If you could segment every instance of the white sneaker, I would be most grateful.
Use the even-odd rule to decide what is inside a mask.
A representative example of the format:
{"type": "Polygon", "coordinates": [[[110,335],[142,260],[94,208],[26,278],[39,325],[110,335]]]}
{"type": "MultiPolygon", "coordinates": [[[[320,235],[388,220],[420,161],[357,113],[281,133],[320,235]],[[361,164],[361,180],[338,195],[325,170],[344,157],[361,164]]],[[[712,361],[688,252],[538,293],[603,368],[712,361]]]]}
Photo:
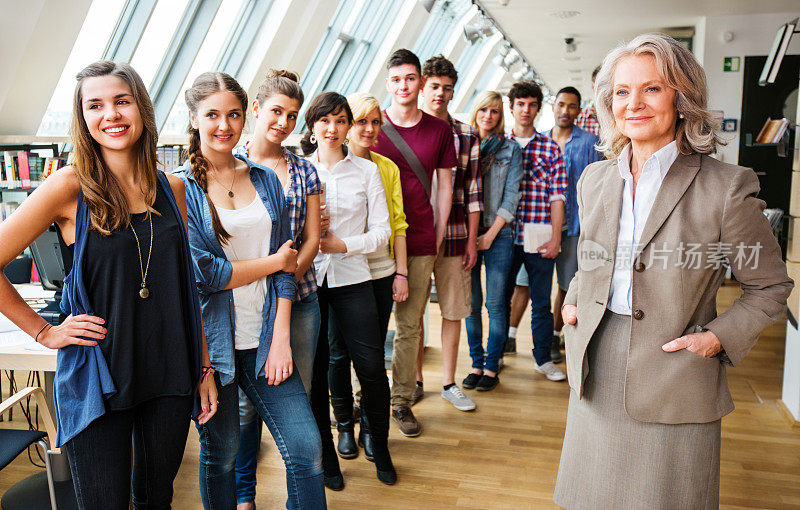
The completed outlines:
{"type": "Polygon", "coordinates": [[[551,361],[550,361],[540,366],[534,362],[534,367],[536,371],[546,376],[547,379],[553,381],[563,381],[566,379],[566,375],[551,361]]]}
{"type": "Polygon", "coordinates": [[[441,393],[442,398],[449,401],[457,409],[461,411],[470,411],[476,408],[475,404],[468,396],[467,397],[457,385],[453,385],[449,389],[445,390],[443,389],[441,393]]]}

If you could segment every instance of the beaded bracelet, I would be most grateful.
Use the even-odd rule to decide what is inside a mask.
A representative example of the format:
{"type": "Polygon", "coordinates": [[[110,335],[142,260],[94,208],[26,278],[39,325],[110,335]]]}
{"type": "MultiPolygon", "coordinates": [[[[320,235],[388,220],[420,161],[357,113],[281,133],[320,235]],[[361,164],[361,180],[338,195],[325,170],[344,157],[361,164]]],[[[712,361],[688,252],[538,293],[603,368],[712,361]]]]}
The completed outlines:
{"type": "Polygon", "coordinates": [[[214,373],[215,369],[211,366],[202,366],[203,371],[201,377],[201,382],[204,382],[208,375],[214,373]]]}

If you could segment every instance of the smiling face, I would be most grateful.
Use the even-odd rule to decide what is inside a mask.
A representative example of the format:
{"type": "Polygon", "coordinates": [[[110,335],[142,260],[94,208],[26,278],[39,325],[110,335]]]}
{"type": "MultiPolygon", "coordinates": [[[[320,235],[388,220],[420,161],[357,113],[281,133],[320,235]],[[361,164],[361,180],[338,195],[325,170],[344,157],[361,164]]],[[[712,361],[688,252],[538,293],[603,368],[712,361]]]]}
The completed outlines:
{"type": "Polygon", "coordinates": [[[628,56],[620,60],[615,69],[613,81],[612,110],[617,129],[634,142],[649,143],[662,147],[674,139],[677,119],[676,94],[675,89],[668,87],[656,68],[654,56],[645,54],[628,56]]]}
{"type": "Polygon", "coordinates": [[[514,99],[511,110],[516,124],[526,127],[531,127],[540,108],[539,100],[534,97],[519,97],[514,99]]]}
{"type": "Polygon", "coordinates": [[[364,117],[355,121],[354,125],[350,128],[349,137],[351,142],[359,146],[367,149],[375,143],[381,128],[381,119],[378,109],[374,109],[364,117]]]}
{"type": "Polygon", "coordinates": [[[453,99],[454,91],[454,85],[453,81],[450,77],[440,76],[428,76],[425,79],[422,91],[423,100],[426,109],[435,112],[437,116],[446,114],[449,102],[453,99]]]}
{"type": "Polygon", "coordinates": [[[387,90],[392,98],[392,102],[399,105],[404,106],[412,104],[417,104],[419,92],[422,84],[420,75],[417,67],[412,64],[402,64],[402,65],[391,67],[388,71],[388,76],[386,82],[387,90]]]}
{"type": "Polygon", "coordinates": [[[475,121],[479,129],[481,138],[483,138],[495,129],[500,119],[502,111],[502,104],[496,103],[484,106],[477,111],[475,115],[475,121]]]}
{"type": "Polygon", "coordinates": [[[553,105],[553,110],[556,123],[561,128],[568,128],[572,127],[576,118],[580,113],[581,109],[579,99],[574,93],[563,92],[557,96],[553,105]]]}
{"type": "Polygon", "coordinates": [[[119,151],[131,151],[143,132],[143,123],[139,109],[134,100],[131,89],[123,79],[112,75],[86,78],[81,86],[82,106],[83,116],[90,135],[104,150],[119,151]]]}
{"type": "Polygon", "coordinates": [[[230,153],[239,141],[244,125],[244,114],[241,103],[233,93],[227,90],[221,90],[206,97],[198,105],[196,114],[192,112],[191,119],[192,126],[199,131],[202,152],[213,151],[223,153],[230,153]]]}
{"type": "Polygon", "coordinates": [[[255,137],[263,137],[270,143],[280,145],[294,129],[297,121],[300,105],[298,101],[282,94],[275,94],[265,99],[263,106],[257,101],[253,101],[253,111],[256,118],[254,133],[255,137]]]}
{"type": "Polygon", "coordinates": [[[316,120],[313,125],[313,132],[316,138],[318,146],[329,150],[340,150],[345,141],[348,132],[351,126],[347,114],[343,108],[337,112],[326,115],[316,120]]]}

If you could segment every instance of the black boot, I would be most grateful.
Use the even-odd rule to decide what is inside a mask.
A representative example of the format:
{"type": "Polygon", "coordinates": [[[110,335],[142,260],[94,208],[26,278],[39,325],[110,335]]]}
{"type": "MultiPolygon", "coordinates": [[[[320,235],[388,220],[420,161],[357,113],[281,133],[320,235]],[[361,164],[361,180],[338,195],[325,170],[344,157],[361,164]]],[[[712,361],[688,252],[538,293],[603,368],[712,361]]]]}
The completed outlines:
{"type": "Polygon", "coordinates": [[[392,485],[397,482],[397,475],[390,456],[387,439],[379,439],[373,438],[374,448],[374,460],[376,467],[377,477],[383,484],[392,485]]]}
{"type": "Polygon", "coordinates": [[[364,449],[365,458],[369,461],[374,462],[374,446],[372,436],[369,431],[369,425],[365,415],[361,415],[360,430],[358,438],[358,445],[364,449]]]}
{"type": "Polygon", "coordinates": [[[331,402],[337,422],[338,439],[337,446],[337,454],[344,459],[352,459],[357,457],[359,452],[358,446],[355,439],[353,412],[353,398],[339,398],[331,397],[331,402]]]}

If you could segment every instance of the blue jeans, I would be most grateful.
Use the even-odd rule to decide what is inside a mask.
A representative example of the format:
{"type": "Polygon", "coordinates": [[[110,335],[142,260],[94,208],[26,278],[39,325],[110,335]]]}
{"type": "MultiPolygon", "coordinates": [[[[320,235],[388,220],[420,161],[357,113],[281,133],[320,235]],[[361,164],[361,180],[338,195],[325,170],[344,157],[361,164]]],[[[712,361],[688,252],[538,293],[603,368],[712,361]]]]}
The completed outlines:
{"type": "Polygon", "coordinates": [[[235,362],[236,372],[233,383],[222,387],[216,374],[219,396],[218,412],[204,425],[197,425],[201,444],[199,460],[199,483],[202,501],[205,509],[234,509],[236,504],[234,467],[239,444],[239,422],[238,387],[242,389],[268,427],[283,458],[286,467],[287,495],[286,507],[290,509],[325,509],[326,505],[322,474],[320,437],[299,375],[295,372],[286,380],[278,385],[269,385],[264,377],[255,378],[256,349],[235,351],[235,362]]]}
{"type": "Polygon", "coordinates": [[[478,252],[477,262],[472,270],[471,289],[471,314],[466,320],[467,336],[473,368],[489,370],[496,373],[506,339],[509,319],[506,301],[506,287],[509,283],[509,276],[513,260],[513,235],[509,226],[501,230],[488,250],[478,252]],[[482,311],[483,297],[481,279],[481,265],[482,261],[486,269],[486,307],[489,318],[489,332],[486,351],[484,351],[482,340],[482,311]]]}
{"type": "MultiPolygon", "coordinates": [[[[321,319],[317,294],[315,292],[292,304],[290,341],[295,372],[299,374],[307,395],[310,391],[313,364],[321,319]]],[[[241,503],[254,501],[256,489],[257,454],[261,435],[261,424],[250,401],[240,393],[240,442],[235,466],[237,503],[241,503]]]]}
{"type": "Polygon", "coordinates": [[[539,253],[525,253],[522,246],[515,244],[513,261],[509,278],[510,282],[506,290],[506,303],[509,308],[517,273],[523,264],[528,275],[531,306],[531,323],[533,346],[533,355],[537,364],[542,365],[552,360],[551,351],[553,324],[553,317],[550,300],[553,279],[554,259],[543,258],[539,253]]]}

